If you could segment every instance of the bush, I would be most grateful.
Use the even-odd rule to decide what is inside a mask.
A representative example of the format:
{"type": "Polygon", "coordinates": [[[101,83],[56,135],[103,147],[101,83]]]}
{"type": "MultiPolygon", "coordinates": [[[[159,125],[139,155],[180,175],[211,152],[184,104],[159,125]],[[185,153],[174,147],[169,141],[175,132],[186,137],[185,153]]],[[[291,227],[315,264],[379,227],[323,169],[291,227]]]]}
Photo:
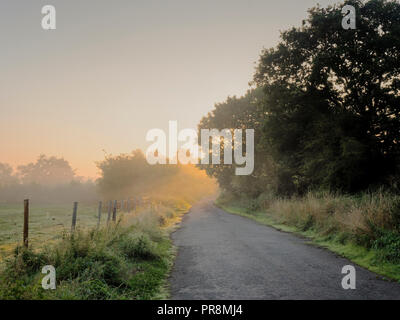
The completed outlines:
{"type": "Polygon", "coordinates": [[[393,232],[389,231],[385,231],[381,237],[377,239],[373,242],[373,248],[380,250],[380,254],[383,260],[385,260],[396,263],[400,263],[400,234],[393,232]]]}
{"type": "Polygon", "coordinates": [[[7,272],[15,276],[16,277],[25,275],[28,276],[34,274],[40,270],[42,266],[46,265],[48,261],[47,257],[43,254],[37,253],[25,248],[18,245],[14,251],[14,255],[13,259],[9,260],[7,267],[7,272]]]}
{"type": "Polygon", "coordinates": [[[392,208],[391,206],[390,212],[391,220],[393,224],[393,228],[398,232],[400,232],[400,198],[397,198],[393,203],[392,208]]]}
{"type": "Polygon", "coordinates": [[[134,234],[136,235],[128,235],[120,240],[120,246],[126,257],[130,258],[153,259],[157,257],[157,255],[155,252],[155,248],[153,243],[149,236],[145,234],[138,234],[140,235],[134,234]]]}

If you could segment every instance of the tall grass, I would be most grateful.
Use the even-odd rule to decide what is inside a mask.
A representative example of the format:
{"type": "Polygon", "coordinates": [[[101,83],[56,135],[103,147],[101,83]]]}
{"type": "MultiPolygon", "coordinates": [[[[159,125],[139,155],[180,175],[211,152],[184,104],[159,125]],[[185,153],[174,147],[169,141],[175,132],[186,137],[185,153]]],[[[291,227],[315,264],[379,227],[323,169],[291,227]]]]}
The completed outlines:
{"type": "Polygon", "coordinates": [[[174,254],[167,227],[172,225],[182,213],[188,209],[188,203],[172,201],[155,210],[149,211],[144,210],[137,214],[127,214],[121,217],[117,223],[99,229],[83,230],[78,230],[73,234],[64,233],[61,241],[41,249],[16,247],[13,256],[8,258],[0,272],[0,299],[153,299],[166,297],[165,279],[172,264],[174,254]],[[57,290],[44,290],[41,285],[41,281],[44,276],[41,272],[44,265],[53,265],[56,270],[57,290]]]}

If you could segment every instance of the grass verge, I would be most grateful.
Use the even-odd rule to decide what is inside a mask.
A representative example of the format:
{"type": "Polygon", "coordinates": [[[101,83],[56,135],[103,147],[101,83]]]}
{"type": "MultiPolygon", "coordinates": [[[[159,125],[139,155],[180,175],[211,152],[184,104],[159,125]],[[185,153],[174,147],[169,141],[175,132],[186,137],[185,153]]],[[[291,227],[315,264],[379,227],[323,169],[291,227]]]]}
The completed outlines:
{"type": "Polygon", "coordinates": [[[169,291],[166,280],[174,261],[175,251],[170,236],[180,218],[190,207],[187,203],[174,201],[154,212],[145,212],[121,217],[118,223],[96,229],[77,230],[74,234],[64,233],[61,240],[38,248],[31,247],[27,248],[17,246],[13,254],[5,259],[0,271],[0,299],[22,299],[26,300],[49,299],[87,300],[108,299],[112,300],[123,299],[149,300],[154,299],[167,299],[169,291]],[[45,275],[41,273],[42,268],[47,265],[55,266],[57,288],[53,290],[43,290],[42,285],[42,280],[45,275]]]}

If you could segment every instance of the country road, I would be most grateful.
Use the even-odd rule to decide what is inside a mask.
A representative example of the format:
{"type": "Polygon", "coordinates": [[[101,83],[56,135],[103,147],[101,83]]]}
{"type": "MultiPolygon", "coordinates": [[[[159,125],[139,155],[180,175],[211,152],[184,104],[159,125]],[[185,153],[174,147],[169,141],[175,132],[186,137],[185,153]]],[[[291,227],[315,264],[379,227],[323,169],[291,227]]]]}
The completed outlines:
{"type": "Polygon", "coordinates": [[[344,290],[341,285],[343,275],[341,273],[342,267],[353,263],[328,251],[309,244],[305,239],[264,226],[245,218],[227,213],[213,205],[212,200],[207,199],[194,206],[189,214],[184,217],[181,227],[171,236],[178,247],[178,255],[170,278],[172,299],[214,299],[218,300],[229,299],[256,299],[400,299],[400,284],[381,280],[375,274],[356,266],[356,290],[344,290]]]}

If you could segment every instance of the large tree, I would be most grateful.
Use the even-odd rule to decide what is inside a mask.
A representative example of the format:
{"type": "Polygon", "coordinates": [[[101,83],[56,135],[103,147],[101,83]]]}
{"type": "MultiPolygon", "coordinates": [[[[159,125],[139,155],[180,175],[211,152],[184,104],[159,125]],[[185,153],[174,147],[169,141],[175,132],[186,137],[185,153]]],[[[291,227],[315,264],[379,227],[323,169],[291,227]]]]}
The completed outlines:
{"type": "Polygon", "coordinates": [[[159,186],[164,184],[177,174],[179,170],[178,166],[164,165],[150,165],[147,161],[144,154],[141,150],[135,150],[128,154],[123,154],[115,156],[107,155],[104,160],[97,163],[98,168],[101,176],[98,180],[99,189],[101,194],[108,197],[113,198],[129,197],[133,195],[141,195],[149,193],[159,186]]]}
{"type": "MultiPolygon", "coordinates": [[[[204,129],[215,129],[222,130],[227,129],[231,130],[236,129],[255,129],[255,157],[254,162],[255,166],[252,174],[248,176],[236,176],[235,171],[236,165],[216,164],[204,165],[200,164],[199,167],[204,170],[210,176],[216,178],[221,188],[232,193],[239,194],[245,194],[251,197],[256,197],[263,192],[270,190],[275,192],[276,184],[275,168],[270,156],[263,147],[262,140],[262,129],[265,118],[265,114],[262,108],[262,102],[264,95],[261,88],[250,90],[242,97],[229,97],[226,101],[216,104],[214,109],[206,116],[202,118],[199,124],[199,130],[204,129]]],[[[220,150],[221,158],[224,158],[224,143],[220,143],[220,150]]]]}
{"type": "Polygon", "coordinates": [[[304,21],[302,26],[283,32],[278,47],[262,51],[254,79],[256,84],[264,88],[267,98],[263,108],[267,115],[264,127],[264,142],[282,170],[286,170],[288,176],[299,191],[305,190],[311,186],[321,186],[348,191],[356,191],[378,182],[392,174],[399,160],[400,118],[400,4],[394,1],[374,0],[364,2],[351,0],[339,5],[330,6],[326,8],[316,7],[310,10],[308,19],[304,21]],[[356,29],[344,30],[341,24],[343,17],[341,10],[345,3],[356,7],[356,29]]]}

